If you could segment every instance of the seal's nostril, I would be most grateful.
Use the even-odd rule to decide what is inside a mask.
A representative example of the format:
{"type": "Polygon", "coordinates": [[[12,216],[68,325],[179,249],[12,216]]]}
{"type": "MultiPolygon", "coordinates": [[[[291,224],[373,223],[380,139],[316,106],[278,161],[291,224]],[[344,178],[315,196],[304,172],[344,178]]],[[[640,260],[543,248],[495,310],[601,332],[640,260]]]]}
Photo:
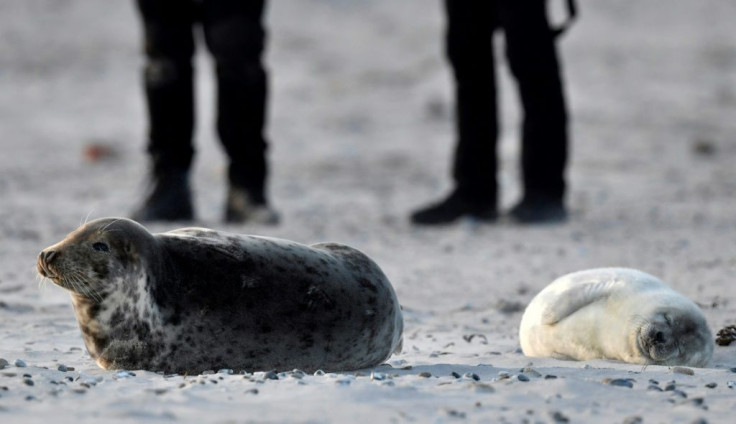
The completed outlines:
{"type": "Polygon", "coordinates": [[[657,343],[662,343],[665,341],[664,336],[662,332],[659,331],[655,333],[654,340],[657,343]]]}
{"type": "Polygon", "coordinates": [[[57,252],[53,250],[48,250],[50,251],[43,251],[39,254],[39,258],[42,263],[47,264],[51,263],[56,256],[57,256],[57,252]]]}

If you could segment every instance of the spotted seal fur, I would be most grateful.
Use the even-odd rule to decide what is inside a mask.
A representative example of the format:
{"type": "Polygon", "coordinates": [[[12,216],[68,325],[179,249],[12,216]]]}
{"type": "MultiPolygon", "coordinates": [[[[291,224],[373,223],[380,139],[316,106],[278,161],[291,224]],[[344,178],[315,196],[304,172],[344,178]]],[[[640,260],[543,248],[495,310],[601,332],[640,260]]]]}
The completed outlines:
{"type": "Polygon", "coordinates": [[[308,246],[282,239],[225,233],[203,228],[186,228],[153,235],[137,222],[120,218],[106,218],[90,222],[71,233],[62,241],[43,250],[37,260],[38,273],[69,291],[87,349],[100,367],[107,369],[141,369],[192,374],[212,369],[259,370],[287,370],[291,369],[337,371],[360,369],[378,365],[401,348],[403,321],[398,300],[388,279],[372,260],[356,249],[336,243],[324,243],[308,246]]]}
{"type": "Polygon", "coordinates": [[[522,350],[526,356],[585,360],[599,358],[610,359],[639,364],[707,366],[711,360],[714,347],[711,332],[701,311],[691,300],[676,292],[652,275],[634,269],[620,268],[600,268],[576,272],[558,278],[535,296],[522,317],[519,334],[522,350]]]}

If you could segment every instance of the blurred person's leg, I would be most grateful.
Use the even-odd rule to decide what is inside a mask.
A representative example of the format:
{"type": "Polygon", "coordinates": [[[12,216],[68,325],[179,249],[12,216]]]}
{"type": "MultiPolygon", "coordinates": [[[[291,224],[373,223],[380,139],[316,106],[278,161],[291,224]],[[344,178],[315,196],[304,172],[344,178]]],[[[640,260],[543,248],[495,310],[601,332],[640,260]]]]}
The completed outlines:
{"type": "Polygon", "coordinates": [[[412,222],[422,224],[439,224],[451,222],[462,216],[469,216],[484,220],[496,219],[497,190],[496,173],[497,169],[496,140],[498,132],[496,98],[495,66],[493,52],[493,33],[496,25],[495,12],[495,1],[483,0],[445,0],[447,21],[446,40],[446,53],[452,68],[455,86],[456,128],[457,141],[452,172],[455,186],[449,197],[438,203],[416,212],[412,216],[412,222]]]}
{"type": "Polygon", "coordinates": [[[230,161],[228,170],[229,188],[225,219],[232,222],[242,222],[248,220],[275,222],[278,218],[267,206],[266,186],[267,170],[266,152],[267,144],[264,134],[268,92],[267,75],[262,62],[266,33],[262,22],[264,11],[264,0],[204,0],[202,18],[206,42],[215,62],[217,79],[217,128],[221,141],[230,161]]]}
{"type": "Polygon", "coordinates": [[[194,51],[193,26],[195,19],[195,3],[190,0],[138,0],[137,2],[143,25],[146,62],[144,66],[143,77],[148,109],[149,125],[148,151],[152,162],[152,188],[141,208],[133,214],[136,220],[186,220],[194,218],[189,187],[189,171],[194,153],[192,141],[194,122],[193,72],[192,59],[194,51]]]}
{"type": "Polygon", "coordinates": [[[522,168],[524,193],[521,202],[511,210],[511,216],[521,222],[558,221],[567,218],[564,205],[565,185],[565,171],[568,147],[567,116],[560,65],[556,48],[555,34],[550,27],[546,11],[546,0],[499,0],[499,21],[505,35],[506,52],[512,73],[518,84],[519,93],[523,108],[522,147],[522,168]]]}

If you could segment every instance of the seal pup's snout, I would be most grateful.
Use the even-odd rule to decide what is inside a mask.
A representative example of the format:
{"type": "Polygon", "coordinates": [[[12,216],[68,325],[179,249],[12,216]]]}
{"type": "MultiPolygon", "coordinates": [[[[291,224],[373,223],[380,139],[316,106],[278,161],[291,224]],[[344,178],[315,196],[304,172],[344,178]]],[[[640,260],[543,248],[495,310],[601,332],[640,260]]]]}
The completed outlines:
{"type": "Polygon", "coordinates": [[[57,276],[55,272],[51,269],[50,265],[58,255],[58,252],[54,250],[44,250],[39,253],[37,261],[37,267],[38,271],[43,277],[52,278],[57,276]]]}
{"type": "Polygon", "coordinates": [[[648,353],[650,358],[656,361],[665,361],[669,359],[677,353],[676,344],[676,339],[672,333],[672,332],[660,325],[651,325],[649,329],[646,331],[642,341],[644,347],[648,353]]]}

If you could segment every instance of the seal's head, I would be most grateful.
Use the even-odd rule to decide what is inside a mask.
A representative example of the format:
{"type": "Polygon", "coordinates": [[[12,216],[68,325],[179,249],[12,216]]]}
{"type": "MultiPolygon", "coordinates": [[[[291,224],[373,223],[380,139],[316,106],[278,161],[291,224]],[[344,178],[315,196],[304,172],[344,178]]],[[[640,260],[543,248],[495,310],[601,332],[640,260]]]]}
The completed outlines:
{"type": "Polygon", "coordinates": [[[136,222],[122,218],[104,218],[87,223],[68,235],[64,240],[41,251],[37,260],[38,273],[43,277],[48,278],[61,287],[77,295],[99,302],[108,288],[106,283],[128,272],[129,268],[139,265],[141,257],[148,255],[155,240],[145,228],[136,222]]]}
{"type": "Polygon", "coordinates": [[[665,365],[687,365],[699,367],[707,366],[711,359],[713,351],[713,342],[708,326],[699,310],[693,306],[692,310],[684,310],[680,308],[661,308],[651,315],[640,324],[637,336],[637,347],[644,358],[649,358],[652,364],[665,365]]]}

